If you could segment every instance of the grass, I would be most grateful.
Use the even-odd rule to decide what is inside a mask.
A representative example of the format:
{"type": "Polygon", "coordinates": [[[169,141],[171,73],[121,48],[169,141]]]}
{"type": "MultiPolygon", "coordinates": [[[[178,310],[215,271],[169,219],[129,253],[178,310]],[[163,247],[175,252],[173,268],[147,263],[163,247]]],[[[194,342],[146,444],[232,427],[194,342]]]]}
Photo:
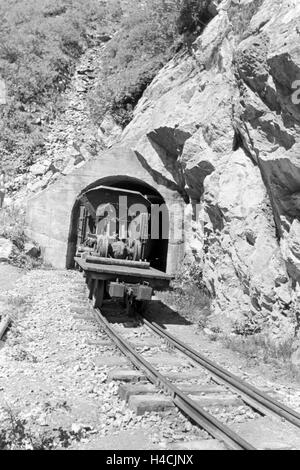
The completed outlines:
{"type": "Polygon", "coordinates": [[[290,359],[293,351],[292,347],[293,345],[293,340],[286,341],[276,346],[272,341],[263,334],[243,337],[235,336],[226,336],[223,341],[225,346],[250,358],[262,359],[265,363],[273,359],[286,361],[290,359]]]}
{"type": "Polygon", "coordinates": [[[104,2],[96,0],[34,0],[0,0],[0,75],[5,82],[7,91],[7,104],[0,109],[0,143],[1,165],[17,174],[26,172],[28,166],[36,160],[37,156],[45,153],[44,140],[48,124],[63,110],[61,95],[69,84],[74,72],[76,64],[87,48],[93,44],[99,32],[106,27],[104,2]]]}
{"type": "Polygon", "coordinates": [[[157,293],[156,295],[158,299],[171,308],[176,311],[187,320],[198,325],[201,328],[205,328],[209,317],[211,313],[210,303],[211,304],[210,297],[203,283],[201,269],[198,264],[185,264],[176,276],[171,285],[171,289],[169,291],[157,293]]]}
{"type": "Polygon", "coordinates": [[[249,366],[272,365],[275,369],[275,373],[276,377],[280,376],[284,378],[298,382],[300,382],[300,370],[292,364],[291,359],[293,351],[293,339],[285,341],[276,345],[263,333],[250,336],[237,336],[239,335],[224,336],[220,335],[219,338],[224,346],[229,349],[240,354],[248,360],[249,366]]]}
{"type": "Polygon", "coordinates": [[[232,3],[228,11],[228,16],[231,23],[233,32],[237,37],[239,42],[246,38],[249,33],[249,28],[251,20],[258,11],[263,4],[264,0],[254,0],[248,4],[242,4],[232,3]]]}
{"type": "Polygon", "coordinates": [[[14,410],[11,407],[7,406],[2,408],[2,415],[5,417],[0,425],[0,450],[52,450],[56,448],[66,448],[70,447],[73,441],[80,441],[85,435],[85,431],[81,430],[78,432],[70,431],[66,430],[61,427],[57,429],[44,431],[40,427],[34,420],[30,424],[27,419],[22,418],[20,413],[14,410]]]}
{"type": "Polygon", "coordinates": [[[2,237],[10,240],[19,248],[23,247],[27,240],[26,236],[24,232],[25,220],[25,209],[21,208],[9,206],[1,209],[0,212],[0,237],[2,237]]]}

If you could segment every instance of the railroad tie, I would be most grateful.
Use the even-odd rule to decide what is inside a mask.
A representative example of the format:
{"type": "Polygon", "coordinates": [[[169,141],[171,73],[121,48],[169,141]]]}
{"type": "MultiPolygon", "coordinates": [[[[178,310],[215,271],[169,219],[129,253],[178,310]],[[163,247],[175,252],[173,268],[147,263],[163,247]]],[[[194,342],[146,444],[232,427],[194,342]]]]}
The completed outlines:
{"type": "Polygon", "coordinates": [[[172,399],[161,394],[142,394],[140,395],[130,395],[128,402],[129,408],[135,411],[137,415],[142,415],[147,412],[159,412],[166,411],[175,406],[172,399]]]}
{"type": "Polygon", "coordinates": [[[134,395],[146,395],[153,394],[157,393],[157,389],[153,384],[149,383],[138,383],[134,384],[121,384],[119,385],[118,394],[122,400],[128,402],[129,398],[134,395]]]}
{"type": "Polygon", "coordinates": [[[131,369],[114,369],[108,373],[108,382],[113,381],[132,382],[136,382],[144,380],[146,380],[145,374],[142,372],[137,370],[131,369]]]}

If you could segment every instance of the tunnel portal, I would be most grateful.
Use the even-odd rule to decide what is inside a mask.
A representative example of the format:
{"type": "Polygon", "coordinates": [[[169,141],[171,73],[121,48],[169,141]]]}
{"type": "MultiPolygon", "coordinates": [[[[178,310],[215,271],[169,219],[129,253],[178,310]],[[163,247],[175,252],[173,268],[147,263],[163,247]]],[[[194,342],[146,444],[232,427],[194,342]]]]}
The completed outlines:
{"type": "MultiPolygon", "coordinates": [[[[159,270],[166,271],[167,266],[168,246],[168,237],[165,235],[169,233],[169,217],[165,201],[159,192],[147,184],[134,178],[118,176],[119,177],[109,177],[96,181],[82,192],[77,198],[72,211],[68,244],[67,264],[67,268],[74,268],[74,258],[79,245],[84,242],[88,235],[98,235],[97,227],[102,224],[104,220],[112,217],[109,213],[108,207],[111,206],[118,224],[114,223],[114,229],[118,232],[114,235],[123,240],[128,238],[128,228],[130,228],[130,220],[140,213],[135,211],[140,207],[144,207],[149,219],[147,231],[147,236],[148,240],[144,244],[148,247],[143,253],[146,260],[150,262],[151,266],[159,270]],[[150,219],[158,215],[158,230],[151,230],[151,226],[156,222],[150,219]],[[123,226],[119,221],[122,214],[126,214],[126,222],[123,226]],[[96,213],[99,208],[101,209],[101,217],[96,213]],[[120,202],[126,206],[120,208],[120,202]],[[157,210],[151,210],[154,204],[157,210]]],[[[111,238],[114,233],[110,233],[111,238]]]]}
{"type": "Polygon", "coordinates": [[[176,228],[180,230],[184,223],[184,215],[186,204],[175,184],[160,176],[157,172],[145,167],[136,153],[128,147],[121,146],[110,149],[91,159],[82,166],[69,174],[59,179],[53,184],[28,200],[26,219],[27,225],[26,232],[29,237],[40,245],[45,262],[59,269],[72,268],[78,237],[78,222],[80,215],[80,199],[84,193],[94,189],[101,185],[116,188],[120,190],[134,191],[148,197],[150,203],[165,204],[169,219],[169,234],[167,242],[160,236],[155,249],[158,254],[159,260],[155,260],[153,255],[151,261],[170,274],[175,274],[180,266],[184,257],[185,248],[184,241],[184,234],[174,239],[173,233],[176,228]]]}

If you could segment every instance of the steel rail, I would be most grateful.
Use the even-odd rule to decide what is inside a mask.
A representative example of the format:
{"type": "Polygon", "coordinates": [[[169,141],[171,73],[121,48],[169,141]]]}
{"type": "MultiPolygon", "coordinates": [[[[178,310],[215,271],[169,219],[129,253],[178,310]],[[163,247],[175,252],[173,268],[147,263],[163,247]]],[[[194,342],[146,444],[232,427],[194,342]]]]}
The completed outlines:
{"type": "Polygon", "coordinates": [[[10,317],[11,316],[6,316],[8,317],[3,318],[0,323],[0,340],[2,340],[2,339],[10,325],[11,325],[12,321],[10,317]]]}
{"type": "Polygon", "coordinates": [[[215,438],[224,442],[233,450],[256,450],[253,446],[225,425],[208,413],[194,401],[172,383],[158,371],[133,348],[128,341],[121,337],[109,323],[101,313],[99,309],[93,309],[96,319],[102,328],[119,348],[130,360],[137,368],[142,370],[150,381],[161,388],[166,392],[171,395],[174,404],[191,418],[195,422],[215,438]]]}
{"type": "Polygon", "coordinates": [[[224,383],[237,391],[243,399],[259,412],[267,412],[285,419],[294,425],[300,428],[300,414],[281,403],[271,397],[267,396],[260,390],[238,378],[238,377],[221,367],[171,334],[163,329],[162,327],[155,322],[151,321],[147,315],[143,314],[142,318],[146,326],[166,340],[173,346],[179,350],[199,364],[203,366],[224,383]]]}

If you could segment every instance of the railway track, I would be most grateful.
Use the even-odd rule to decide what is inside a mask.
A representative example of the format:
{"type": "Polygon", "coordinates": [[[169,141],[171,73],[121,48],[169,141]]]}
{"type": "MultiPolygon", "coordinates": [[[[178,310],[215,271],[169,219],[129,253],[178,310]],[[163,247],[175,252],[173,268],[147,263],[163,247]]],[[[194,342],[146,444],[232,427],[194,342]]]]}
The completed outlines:
{"type": "MultiPolygon", "coordinates": [[[[170,379],[170,374],[166,373],[165,367],[161,367],[153,363],[154,356],[148,356],[143,347],[135,345],[133,339],[126,338],[127,329],[113,326],[112,319],[117,316],[108,312],[105,317],[100,309],[93,309],[93,313],[102,330],[106,333],[116,346],[128,359],[157,389],[161,390],[172,399],[174,405],[178,408],[193,422],[199,426],[215,439],[224,443],[227,448],[237,450],[255,450],[255,447],[214,416],[205,406],[201,406],[201,397],[196,396],[192,386],[182,385],[175,378],[170,379]]],[[[272,416],[285,420],[300,429],[300,415],[295,411],[278,402],[269,396],[238,378],[173,336],[156,323],[145,316],[140,318],[139,325],[144,328],[143,335],[147,335],[146,330],[164,344],[171,346],[171,353],[169,347],[170,361],[179,353],[184,368],[184,361],[189,365],[193,364],[193,369],[199,375],[200,385],[203,378],[203,371],[209,376],[213,383],[220,387],[219,393],[221,402],[231,397],[240,400],[260,416],[272,416]]],[[[199,385],[199,381],[195,384],[194,389],[199,385]]]]}
{"type": "Polygon", "coordinates": [[[11,320],[10,316],[7,316],[3,318],[0,323],[0,341],[1,341],[10,325],[11,325],[12,319],[11,320]]]}
{"type": "Polygon", "coordinates": [[[96,318],[102,328],[104,328],[108,335],[117,346],[129,359],[136,368],[143,371],[146,377],[155,385],[161,388],[167,393],[171,395],[175,405],[195,422],[215,438],[220,440],[227,444],[231,449],[242,450],[252,450],[254,447],[221,423],[208,413],[186,394],[164,376],[154,367],[139,353],[132,347],[128,341],[120,336],[99,311],[95,311],[96,318]]]}
{"type": "Polygon", "coordinates": [[[168,341],[173,346],[187,355],[196,362],[204,367],[212,373],[216,381],[228,385],[238,393],[242,397],[245,402],[262,414],[270,414],[276,417],[283,418],[300,429],[300,414],[269,396],[258,389],[241,380],[233,374],[218,365],[172,335],[164,330],[161,326],[154,322],[151,322],[146,316],[142,319],[148,327],[162,338],[168,341]]]}

